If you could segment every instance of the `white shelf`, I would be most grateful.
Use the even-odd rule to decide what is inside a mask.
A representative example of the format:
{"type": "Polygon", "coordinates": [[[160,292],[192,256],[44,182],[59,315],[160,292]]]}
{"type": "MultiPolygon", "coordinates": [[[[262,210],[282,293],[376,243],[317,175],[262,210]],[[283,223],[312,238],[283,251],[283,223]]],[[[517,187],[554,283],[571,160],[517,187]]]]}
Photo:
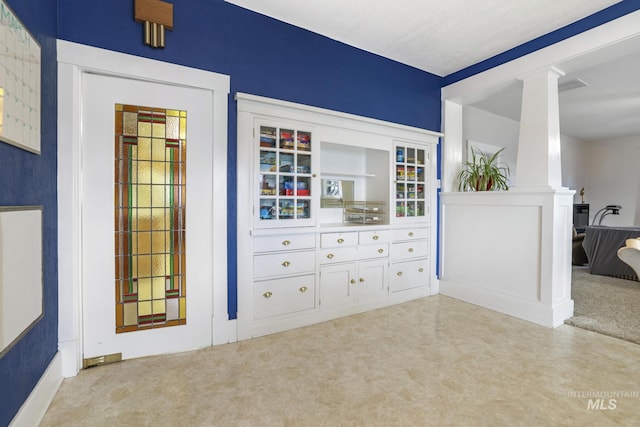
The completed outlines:
{"type": "Polygon", "coordinates": [[[340,172],[321,172],[321,177],[329,176],[334,177],[340,177],[344,176],[345,177],[366,178],[372,178],[377,176],[374,174],[360,174],[356,173],[340,172]]]}

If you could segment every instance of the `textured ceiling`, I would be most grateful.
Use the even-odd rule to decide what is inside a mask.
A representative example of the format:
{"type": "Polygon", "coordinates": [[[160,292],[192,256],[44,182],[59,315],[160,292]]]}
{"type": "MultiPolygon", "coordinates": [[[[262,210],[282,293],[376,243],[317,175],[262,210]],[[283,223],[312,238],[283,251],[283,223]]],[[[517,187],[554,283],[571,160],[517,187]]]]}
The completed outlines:
{"type": "Polygon", "coordinates": [[[314,32],[347,44],[397,61],[440,76],[445,76],[583,18],[620,1],[617,0],[405,0],[399,1],[375,0],[225,0],[228,2],[314,32]]]}

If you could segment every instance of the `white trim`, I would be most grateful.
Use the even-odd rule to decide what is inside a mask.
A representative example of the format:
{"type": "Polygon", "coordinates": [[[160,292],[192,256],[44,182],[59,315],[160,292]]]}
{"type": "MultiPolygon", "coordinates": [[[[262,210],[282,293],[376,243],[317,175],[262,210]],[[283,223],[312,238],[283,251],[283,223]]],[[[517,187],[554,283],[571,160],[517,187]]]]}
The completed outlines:
{"type": "Polygon", "coordinates": [[[62,357],[60,351],[55,355],[42,376],[18,412],[10,423],[10,427],[29,427],[39,425],[56,393],[63,381],[62,368],[62,357]]]}
{"type": "Polygon", "coordinates": [[[58,203],[59,303],[59,347],[62,357],[63,376],[67,377],[76,375],[80,368],[82,360],[81,281],[81,206],[80,202],[81,180],[81,89],[82,73],[94,73],[212,91],[213,115],[213,165],[214,171],[212,200],[217,204],[213,214],[213,234],[222,238],[212,239],[213,255],[213,344],[235,341],[234,322],[229,322],[227,310],[228,293],[227,268],[227,139],[229,76],[68,42],[57,40],[58,66],[58,203]]]}

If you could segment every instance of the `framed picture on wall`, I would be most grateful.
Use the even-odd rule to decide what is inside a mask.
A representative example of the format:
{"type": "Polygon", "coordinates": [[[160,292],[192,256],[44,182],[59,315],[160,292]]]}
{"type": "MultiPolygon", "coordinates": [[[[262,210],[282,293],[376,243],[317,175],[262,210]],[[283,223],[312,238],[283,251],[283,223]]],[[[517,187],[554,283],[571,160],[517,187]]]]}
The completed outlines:
{"type": "Polygon", "coordinates": [[[0,141],[13,145],[40,155],[41,139],[41,47],[4,0],[0,0],[0,141]]]}

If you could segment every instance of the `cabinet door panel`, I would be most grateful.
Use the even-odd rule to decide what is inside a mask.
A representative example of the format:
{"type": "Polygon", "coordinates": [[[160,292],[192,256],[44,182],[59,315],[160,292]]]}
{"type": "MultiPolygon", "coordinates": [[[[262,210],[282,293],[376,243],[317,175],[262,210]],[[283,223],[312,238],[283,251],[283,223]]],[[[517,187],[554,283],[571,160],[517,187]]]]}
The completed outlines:
{"type": "Polygon", "coordinates": [[[357,281],[355,273],[355,263],[342,264],[323,266],[320,269],[320,304],[321,308],[332,308],[354,303],[357,289],[357,281]]]}
{"type": "Polygon", "coordinates": [[[388,272],[388,261],[372,260],[374,261],[368,261],[360,262],[358,266],[358,301],[363,302],[374,299],[379,299],[387,294],[388,272]]]}
{"type": "Polygon", "coordinates": [[[315,306],[315,274],[288,278],[263,281],[254,283],[254,318],[257,319],[298,312],[300,311],[313,309],[315,306]]]}

